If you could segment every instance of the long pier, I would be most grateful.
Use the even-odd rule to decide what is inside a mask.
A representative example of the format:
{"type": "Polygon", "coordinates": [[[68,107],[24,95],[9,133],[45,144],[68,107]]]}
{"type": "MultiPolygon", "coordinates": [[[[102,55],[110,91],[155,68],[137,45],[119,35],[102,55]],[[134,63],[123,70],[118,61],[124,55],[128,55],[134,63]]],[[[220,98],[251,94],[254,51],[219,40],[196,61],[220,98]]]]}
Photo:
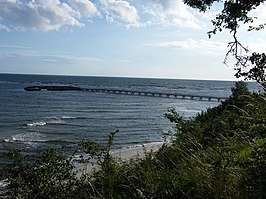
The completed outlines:
{"type": "Polygon", "coordinates": [[[25,88],[23,88],[27,91],[39,91],[43,90],[56,91],[72,91],[70,90],[77,91],[90,92],[99,93],[103,93],[118,94],[136,96],[157,97],[166,98],[179,99],[194,100],[198,100],[202,101],[203,100],[208,101],[212,101],[214,100],[219,102],[219,101],[227,99],[226,97],[209,96],[199,95],[190,94],[172,93],[157,92],[139,91],[128,90],[110,89],[89,88],[84,88],[68,86],[30,86],[25,88]]]}
{"type": "Polygon", "coordinates": [[[82,91],[89,92],[105,93],[118,94],[138,96],[156,97],[167,98],[178,99],[197,100],[201,100],[199,101],[206,100],[210,101],[217,100],[219,103],[219,101],[227,99],[226,97],[209,96],[197,95],[186,94],[170,93],[157,92],[139,91],[123,90],[105,89],[82,89],[82,91]]]}

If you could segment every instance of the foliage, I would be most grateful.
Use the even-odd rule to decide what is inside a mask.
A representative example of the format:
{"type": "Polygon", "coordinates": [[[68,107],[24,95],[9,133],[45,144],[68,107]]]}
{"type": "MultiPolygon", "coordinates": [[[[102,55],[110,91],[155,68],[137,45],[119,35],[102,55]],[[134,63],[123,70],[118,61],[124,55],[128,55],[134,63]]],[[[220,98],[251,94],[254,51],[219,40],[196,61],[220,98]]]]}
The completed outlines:
{"type": "Polygon", "coordinates": [[[62,152],[58,151],[54,148],[46,150],[38,156],[34,157],[26,155],[18,151],[11,151],[5,155],[13,159],[13,163],[5,166],[5,171],[2,175],[9,180],[8,190],[8,194],[10,198],[51,198],[59,192],[61,193],[62,197],[72,194],[73,189],[72,188],[75,183],[74,173],[72,173],[73,165],[71,165],[69,160],[64,156],[62,152]]]}
{"type": "MultiPolygon", "coordinates": [[[[226,1],[220,0],[184,0],[184,3],[192,7],[192,8],[196,8],[204,12],[212,6],[214,2],[221,2],[225,5],[223,9],[216,17],[212,22],[214,26],[214,30],[209,32],[209,34],[216,34],[217,31],[221,32],[224,29],[228,29],[232,32],[236,31],[237,28],[243,23],[243,24],[252,23],[253,21],[253,17],[249,16],[249,12],[255,9],[261,5],[265,0],[224,0],[226,1]]],[[[259,30],[265,27],[262,25],[258,27],[256,28],[251,26],[250,25],[249,30],[255,30],[253,29],[259,30]]]]}
{"type": "Polygon", "coordinates": [[[253,53],[251,57],[249,59],[252,64],[255,66],[248,71],[244,71],[238,70],[237,75],[237,77],[241,77],[241,76],[245,77],[245,80],[257,80],[258,83],[261,84],[265,92],[266,84],[266,78],[265,74],[266,66],[266,57],[265,53],[260,54],[258,53],[253,53]]]}
{"type": "Polygon", "coordinates": [[[172,144],[164,144],[157,153],[146,153],[145,158],[137,157],[125,162],[113,158],[110,154],[110,150],[116,131],[110,134],[106,147],[100,146],[90,141],[82,141],[77,153],[87,152],[88,157],[82,156],[77,161],[88,163],[92,160],[96,160],[100,168],[90,173],[83,172],[79,178],[73,170],[75,163],[75,157],[67,158],[61,150],[49,149],[34,157],[24,155],[20,152],[12,151],[6,155],[13,159],[13,163],[6,165],[2,176],[8,179],[8,198],[112,198],[202,198],[209,199],[224,198],[265,198],[266,177],[266,105],[265,98],[259,94],[253,94],[248,91],[244,82],[239,82],[232,90],[232,96],[218,106],[207,110],[193,118],[186,120],[181,117],[172,109],[165,116],[176,124],[176,137],[172,144]]]}
{"type": "Polygon", "coordinates": [[[115,135],[118,131],[110,133],[106,148],[90,141],[81,141],[80,146],[71,157],[67,157],[62,149],[50,148],[36,155],[25,155],[23,151],[13,150],[3,154],[12,161],[10,164],[5,165],[0,177],[8,181],[7,192],[6,191],[7,198],[32,199],[37,199],[35,198],[44,199],[50,198],[57,199],[69,198],[73,199],[88,198],[96,194],[99,198],[102,198],[98,191],[94,187],[91,182],[98,174],[92,178],[92,173],[85,173],[84,169],[77,170],[75,167],[79,164],[90,164],[95,161],[101,168],[101,173],[108,173],[111,168],[116,164],[110,155],[110,149],[115,135]],[[77,177],[78,173],[82,173],[81,177],[77,177]],[[85,152],[87,155],[83,156],[85,152]]]}
{"type": "Polygon", "coordinates": [[[227,63],[227,59],[229,55],[233,55],[236,60],[234,67],[236,71],[235,76],[238,78],[243,77],[247,80],[253,80],[258,82],[263,88],[266,92],[266,82],[265,71],[266,69],[265,54],[263,53],[254,52],[250,55],[247,54],[249,51],[248,47],[243,46],[239,41],[237,37],[237,33],[240,26],[244,24],[250,24],[248,31],[254,30],[258,31],[265,28],[266,24],[260,24],[257,28],[251,25],[256,17],[249,16],[250,11],[255,9],[265,2],[265,0],[224,0],[226,1],[218,0],[184,0],[185,3],[190,6],[204,12],[213,5],[214,2],[221,2],[225,5],[222,10],[216,17],[212,22],[214,29],[208,32],[209,38],[213,35],[226,29],[232,33],[233,37],[233,41],[228,43],[228,51],[225,58],[224,63],[227,63]],[[249,70],[246,68],[251,68],[249,70]]]}

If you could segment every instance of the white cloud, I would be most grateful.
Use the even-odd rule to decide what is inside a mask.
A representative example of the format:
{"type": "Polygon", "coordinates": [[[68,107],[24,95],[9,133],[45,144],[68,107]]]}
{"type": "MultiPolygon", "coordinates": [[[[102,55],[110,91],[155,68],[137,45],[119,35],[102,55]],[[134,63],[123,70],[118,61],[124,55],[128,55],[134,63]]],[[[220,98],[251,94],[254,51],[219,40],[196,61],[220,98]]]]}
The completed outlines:
{"type": "Polygon", "coordinates": [[[201,28],[198,18],[199,14],[195,11],[184,4],[182,0],[142,0],[140,1],[124,0],[45,0],[0,0],[0,30],[11,31],[36,30],[41,31],[58,30],[64,27],[84,27],[86,19],[95,17],[104,16],[107,21],[113,23],[123,24],[127,27],[142,27],[146,25],[156,25],[184,27],[188,28],[199,29],[201,28]]]}
{"type": "Polygon", "coordinates": [[[259,38],[255,41],[247,43],[248,49],[250,49],[250,53],[253,52],[263,53],[264,52],[265,54],[266,50],[266,40],[262,39],[263,38],[259,38]]]}
{"type": "Polygon", "coordinates": [[[10,58],[15,60],[23,58],[24,59],[34,59],[40,56],[38,52],[34,50],[29,50],[23,49],[25,50],[15,50],[5,51],[1,52],[0,50],[0,58],[5,59],[10,59],[10,58]]]}
{"type": "Polygon", "coordinates": [[[153,24],[158,24],[166,26],[175,26],[188,28],[199,29],[201,28],[195,16],[192,12],[190,8],[184,4],[182,0],[163,0],[165,1],[157,0],[147,0],[149,1],[144,1],[146,4],[145,9],[145,13],[151,16],[152,18],[150,23],[153,24]]]}
{"type": "Polygon", "coordinates": [[[162,1],[158,0],[148,0],[152,3],[156,5],[161,7],[162,9],[162,10],[166,11],[170,11],[175,10],[178,6],[178,4],[179,2],[175,0],[166,0],[162,1]]]}
{"type": "Polygon", "coordinates": [[[250,12],[250,16],[256,17],[251,25],[256,27],[257,26],[263,24],[265,24],[266,22],[266,4],[263,4],[261,5],[255,9],[250,12]]]}
{"type": "Polygon", "coordinates": [[[86,56],[79,56],[70,54],[54,53],[47,54],[41,53],[39,51],[32,49],[28,47],[19,46],[7,45],[0,45],[0,48],[4,48],[6,50],[0,50],[0,57],[1,59],[22,60],[28,60],[42,62],[54,62],[66,64],[74,64],[79,65],[81,64],[86,65],[92,62],[102,62],[102,60],[98,58],[94,57],[86,56]]]}
{"type": "Polygon", "coordinates": [[[222,49],[226,49],[227,45],[227,43],[225,43],[217,41],[199,40],[198,41],[193,39],[186,39],[188,40],[180,41],[162,42],[161,43],[153,44],[153,45],[161,47],[171,48],[184,49],[191,49],[202,48],[206,48],[207,50],[222,49]]]}
{"type": "Polygon", "coordinates": [[[32,49],[30,47],[22,46],[14,45],[0,44],[0,48],[5,48],[18,49],[32,49]]]}
{"type": "Polygon", "coordinates": [[[80,64],[87,64],[91,62],[101,62],[102,60],[98,58],[86,56],[79,56],[63,54],[56,54],[52,55],[48,55],[40,56],[42,58],[42,62],[44,60],[53,60],[59,62],[65,63],[80,64]]]}
{"type": "Polygon", "coordinates": [[[99,16],[100,14],[96,7],[91,1],[87,0],[71,0],[73,1],[69,1],[69,5],[75,10],[80,17],[84,16],[86,17],[90,17],[99,16]]]}
{"type": "Polygon", "coordinates": [[[106,20],[110,22],[117,22],[121,20],[124,22],[126,22],[127,27],[138,27],[140,26],[138,13],[136,8],[134,6],[130,5],[130,3],[124,0],[100,0],[100,1],[104,7],[106,15],[106,20]]]}
{"type": "MultiPolygon", "coordinates": [[[[217,12],[205,13],[203,14],[185,5],[182,0],[141,0],[137,1],[129,0],[0,0],[0,30],[10,31],[33,30],[47,31],[52,30],[58,30],[64,27],[84,27],[86,20],[95,17],[104,16],[108,22],[122,24],[129,28],[130,27],[142,27],[146,25],[173,26],[183,28],[201,29],[204,26],[202,20],[208,21],[214,17],[217,12]]],[[[264,16],[265,10],[256,10],[260,15],[264,16]]]]}
{"type": "Polygon", "coordinates": [[[32,0],[28,1],[16,0],[0,0],[0,21],[4,22],[5,27],[15,30],[22,30],[29,29],[45,31],[53,30],[57,30],[65,26],[76,26],[81,27],[85,25],[78,19],[84,17],[91,17],[99,15],[99,13],[94,5],[90,1],[86,0],[69,0],[69,4],[64,2],[60,0],[32,0]]]}
{"type": "MultiPolygon", "coordinates": [[[[152,44],[145,44],[148,45],[158,47],[168,48],[177,49],[187,49],[191,50],[194,49],[198,49],[205,53],[206,54],[218,54],[222,53],[225,57],[225,53],[229,50],[227,42],[208,40],[200,39],[202,40],[195,40],[190,38],[190,39],[185,40],[181,41],[172,41],[160,42],[152,44]]],[[[249,42],[246,43],[250,51],[248,54],[255,52],[261,53],[266,51],[266,40],[262,39],[263,38],[259,38],[255,41],[249,42]]]]}
{"type": "Polygon", "coordinates": [[[6,26],[2,24],[0,24],[0,30],[3,30],[7,32],[11,32],[11,29],[6,26]]]}

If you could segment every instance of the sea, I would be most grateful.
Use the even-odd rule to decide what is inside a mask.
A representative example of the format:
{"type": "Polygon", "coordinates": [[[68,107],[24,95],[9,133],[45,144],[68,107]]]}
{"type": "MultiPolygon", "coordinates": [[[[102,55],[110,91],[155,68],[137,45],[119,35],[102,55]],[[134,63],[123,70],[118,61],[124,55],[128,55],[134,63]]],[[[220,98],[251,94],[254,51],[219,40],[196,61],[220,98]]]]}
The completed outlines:
{"type": "MultiPolygon", "coordinates": [[[[217,100],[196,100],[177,98],[179,99],[151,96],[126,95],[118,94],[75,91],[25,91],[24,88],[28,86],[74,86],[89,89],[106,89],[168,93],[175,93],[187,95],[198,95],[207,96],[228,97],[231,93],[231,89],[234,85],[233,81],[182,80],[172,79],[131,78],[113,77],[68,76],[28,75],[5,74],[0,74],[0,153],[4,153],[11,149],[19,149],[32,153],[38,152],[50,147],[64,147],[70,152],[74,150],[82,140],[87,140],[94,141],[102,145],[106,145],[109,133],[119,130],[115,137],[112,149],[114,150],[118,149],[122,150],[142,145],[153,144],[164,142],[169,132],[175,132],[174,125],[164,116],[170,108],[174,108],[181,115],[185,118],[193,117],[211,107],[217,106],[221,103],[217,100]]],[[[254,90],[257,86],[253,83],[249,83],[249,87],[254,90]]],[[[0,168],[5,163],[4,159],[0,159],[0,168]]]]}

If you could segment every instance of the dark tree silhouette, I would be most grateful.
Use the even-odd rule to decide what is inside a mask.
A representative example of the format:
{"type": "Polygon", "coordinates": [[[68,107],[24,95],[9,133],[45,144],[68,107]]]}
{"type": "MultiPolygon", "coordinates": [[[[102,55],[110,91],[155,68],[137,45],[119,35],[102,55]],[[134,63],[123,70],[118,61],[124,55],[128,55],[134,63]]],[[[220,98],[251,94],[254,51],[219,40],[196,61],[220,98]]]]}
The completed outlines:
{"type": "Polygon", "coordinates": [[[256,27],[252,25],[253,22],[256,16],[249,16],[250,11],[256,9],[266,1],[266,0],[184,0],[184,3],[188,5],[193,8],[199,9],[200,11],[205,12],[214,5],[212,3],[218,2],[222,3],[224,6],[222,10],[212,21],[214,29],[208,32],[209,39],[214,33],[221,32],[226,29],[229,30],[233,37],[233,41],[228,43],[228,47],[229,49],[224,59],[224,63],[227,64],[227,59],[229,55],[233,55],[236,60],[234,67],[236,71],[235,77],[239,78],[242,77],[246,80],[253,80],[259,83],[263,88],[266,92],[266,79],[265,75],[266,65],[266,57],[265,53],[260,53],[262,54],[256,52],[250,53],[250,50],[240,42],[237,36],[238,31],[240,26],[246,24],[250,25],[247,31],[258,31],[265,28],[266,24],[262,24],[256,27]]]}

